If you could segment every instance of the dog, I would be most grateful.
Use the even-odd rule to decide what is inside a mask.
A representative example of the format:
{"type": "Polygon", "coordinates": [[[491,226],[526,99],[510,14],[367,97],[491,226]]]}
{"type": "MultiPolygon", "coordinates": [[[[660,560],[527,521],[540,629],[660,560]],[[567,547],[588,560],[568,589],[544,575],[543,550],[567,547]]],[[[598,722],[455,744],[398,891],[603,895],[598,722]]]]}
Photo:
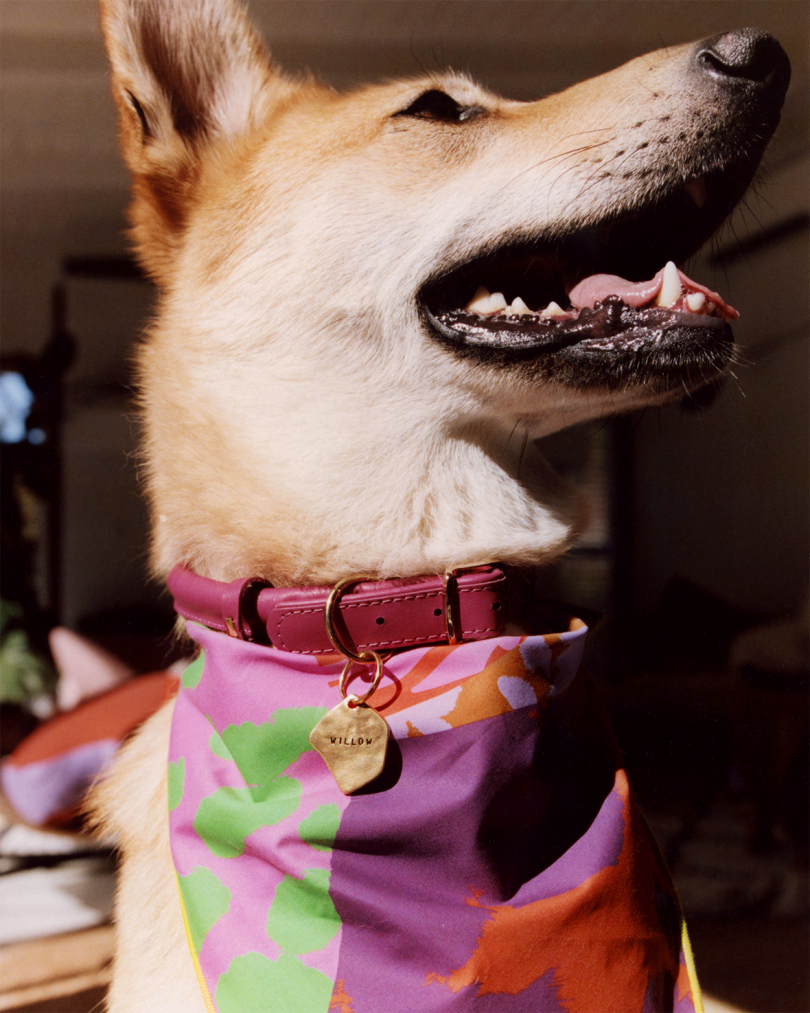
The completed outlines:
{"type": "Polygon", "coordinates": [[[559,558],[583,529],[586,506],[543,460],[537,438],[579,422],[670,401],[719,380],[733,355],[732,307],[676,268],[715,232],[746,191],[778,119],[789,77],[788,59],[773,38],[750,28],[642,56],[619,69],[535,102],[506,101],[452,72],[338,92],[277,70],[234,0],[100,0],[123,151],[133,177],[132,238],[141,263],[161,291],[157,313],[138,352],[144,474],[153,520],[152,562],[204,652],[184,679],[180,696],[143,725],[94,794],[97,819],[117,836],[124,857],[117,905],[118,949],[107,1007],[114,1013],[301,1011],[701,1009],[671,886],[629,794],[614,748],[576,666],[583,624],[540,615],[519,574],[559,558]]]}

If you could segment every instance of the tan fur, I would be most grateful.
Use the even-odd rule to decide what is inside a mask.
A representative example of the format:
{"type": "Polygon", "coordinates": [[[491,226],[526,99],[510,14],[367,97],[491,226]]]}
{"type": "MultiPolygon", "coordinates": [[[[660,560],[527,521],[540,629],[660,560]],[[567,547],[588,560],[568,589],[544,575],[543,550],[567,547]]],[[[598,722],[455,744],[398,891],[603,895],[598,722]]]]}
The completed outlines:
{"type": "Polygon", "coordinates": [[[166,790],[168,740],[173,704],[169,703],[143,725],[138,734],[123,747],[116,762],[114,775],[95,788],[93,803],[99,831],[115,837],[125,858],[121,867],[116,899],[118,928],[114,978],[107,998],[108,1009],[120,1013],[203,1013],[205,1008],[186,939],[178,897],[178,889],[169,847],[166,790]]]}
{"type": "MultiPolygon", "coordinates": [[[[559,235],[643,203],[658,189],[688,178],[693,133],[708,117],[685,91],[683,47],[645,56],[610,74],[533,104],[502,100],[454,73],[364,88],[346,95],[284,77],[270,64],[240,8],[229,0],[101,0],[123,148],[133,176],[132,232],[139,258],[161,288],[160,310],[139,355],[146,477],[154,524],[154,568],[161,575],[181,561],[221,581],[257,574],[278,583],[328,583],[355,572],[407,576],[486,559],[538,564],[552,560],[569,547],[584,523],[582,502],[544,463],[532,440],[576,422],[667,398],[641,384],[584,390],[471,366],[450,356],[424,334],[414,295],[428,276],[507,236],[529,236],[544,227],[559,235]],[[442,88],[462,104],[486,106],[490,113],[459,130],[438,130],[425,121],[391,118],[427,88],[442,88]]],[[[168,847],[165,776],[170,708],[163,709],[127,747],[113,774],[96,794],[95,806],[118,837],[125,857],[118,906],[120,945],[108,1008],[115,1013],[195,1013],[203,1008],[185,941],[168,847]]]]}

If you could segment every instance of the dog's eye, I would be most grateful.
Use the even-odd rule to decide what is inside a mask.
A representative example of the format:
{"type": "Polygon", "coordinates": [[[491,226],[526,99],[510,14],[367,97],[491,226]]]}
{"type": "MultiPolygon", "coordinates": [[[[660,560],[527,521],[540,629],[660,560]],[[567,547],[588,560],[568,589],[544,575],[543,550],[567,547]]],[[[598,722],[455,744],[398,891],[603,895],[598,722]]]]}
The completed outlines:
{"type": "Polygon", "coordinates": [[[464,106],[460,104],[448,94],[438,89],[431,89],[421,94],[406,108],[392,115],[398,117],[405,116],[449,123],[455,123],[462,122],[483,112],[483,108],[476,106],[464,106]]]}

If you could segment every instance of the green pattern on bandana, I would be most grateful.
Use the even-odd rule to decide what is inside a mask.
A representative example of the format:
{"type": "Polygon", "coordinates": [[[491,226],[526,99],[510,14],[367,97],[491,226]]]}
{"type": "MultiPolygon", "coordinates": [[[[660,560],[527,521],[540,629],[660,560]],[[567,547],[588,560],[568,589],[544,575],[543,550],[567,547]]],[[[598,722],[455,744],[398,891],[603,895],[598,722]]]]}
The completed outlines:
{"type": "MultiPolygon", "coordinates": [[[[216,756],[235,761],[248,787],[242,788],[224,786],[201,800],[192,825],[214,856],[226,858],[238,857],[245,852],[245,838],[263,826],[276,824],[291,815],[300,805],[302,787],[300,781],[282,773],[305,752],[313,749],[308,738],[310,730],[326,712],[325,708],[280,709],[274,716],[274,720],[260,725],[248,722],[226,727],[220,737],[215,731],[209,739],[209,747],[216,756]]],[[[330,841],[335,839],[332,831],[330,841]]]]}
{"type": "Polygon", "coordinates": [[[178,761],[168,763],[168,783],[167,787],[168,795],[168,808],[170,812],[179,806],[182,800],[183,794],[185,774],[185,758],[181,757],[178,761]]]}
{"type": "Polygon", "coordinates": [[[231,891],[208,869],[199,865],[188,876],[178,877],[192,943],[196,952],[200,952],[206,936],[215,923],[227,912],[231,902],[231,891]]]}
{"type": "Polygon", "coordinates": [[[182,675],[181,680],[182,687],[186,689],[192,689],[198,686],[202,678],[205,661],[205,656],[202,652],[198,657],[187,666],[182,675]]]}
{"type": "Polygon", "coordinates": [[[339,807],[333,804],[318,806],[311,814],[302,821],[299,827],[299,835],[302,841],[319,851],[331,851],[339,826],[341,813],[339,807]]]}
{"type": "Polygon", "coordinates": [[[272,997],[284,997],[282,1001],[285,1013],[311,1013],[316,1010],[328,1010],[334,985],[331,979],[316,969],[307,967],[294,956],[282,954],[276,962],[258,953],[248,953],[234,958],[228,969],[219,979],[215,997],[219,1013],[267,1013],[274,1008],[281,1009],[272,997]]]}
{"type": "Polygon", "coordinates": [[[246,783],[252,787],[254,797],[257,802],[264,801],[272,791],[272,784],[302,753],[312,749],[308,736],[314,726],[327,711],[323,708],[282,709],[275,713],[273,722],[259,725],[247,722],[240,725],[230,725],[222,731],[222,740],[236,763],[246,783]]]}
{"type": "Polygon", "coordinates": [[[328,892],[330,873],[328,869],[309,869],[300,880],[287,875],[276,889],[267,922],[267,933],[286,953],[303,954],[322,949],[337,933],[341,925],[341,921],[328,892]]]}
{"type": "Polygon", "coordinates": [[[232,759],[231,755],[222,739],[218,733],[215,730],[210,737],[208,745],[210,750],[214,755],[227,760],[232,759]]]}
{"type": "Polygon", "coordinates": [[[225,787],[202,799],[193,822],[194,829],[215,856],[225,858],[233,858],[242,855],[245,849],[245,838],[263,826],[272,825],[281,821],[293,813],[299,805],[301,794],[301,784],[295,778],[279,777],[266,789],[273,792],[272,796],[260,802],[255,801],[256,789],[225,787]]]}

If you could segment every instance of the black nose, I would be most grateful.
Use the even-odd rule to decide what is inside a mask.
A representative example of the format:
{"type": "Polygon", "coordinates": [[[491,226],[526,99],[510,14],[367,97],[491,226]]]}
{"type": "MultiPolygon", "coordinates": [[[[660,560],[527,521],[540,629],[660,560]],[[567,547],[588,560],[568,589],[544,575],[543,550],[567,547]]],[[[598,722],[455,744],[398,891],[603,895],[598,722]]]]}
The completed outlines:
{"type": "Polygon", "coordinates": [[[712,37],[699,44],[696,54],[696,59],[701,69],[719,79],[733,79],[740,84],[746,83],[753,86],[763,86],[782,101],[790,79],[790,63],[783,49],[774,37],[757,29],[745,28],[712,37]]]}

